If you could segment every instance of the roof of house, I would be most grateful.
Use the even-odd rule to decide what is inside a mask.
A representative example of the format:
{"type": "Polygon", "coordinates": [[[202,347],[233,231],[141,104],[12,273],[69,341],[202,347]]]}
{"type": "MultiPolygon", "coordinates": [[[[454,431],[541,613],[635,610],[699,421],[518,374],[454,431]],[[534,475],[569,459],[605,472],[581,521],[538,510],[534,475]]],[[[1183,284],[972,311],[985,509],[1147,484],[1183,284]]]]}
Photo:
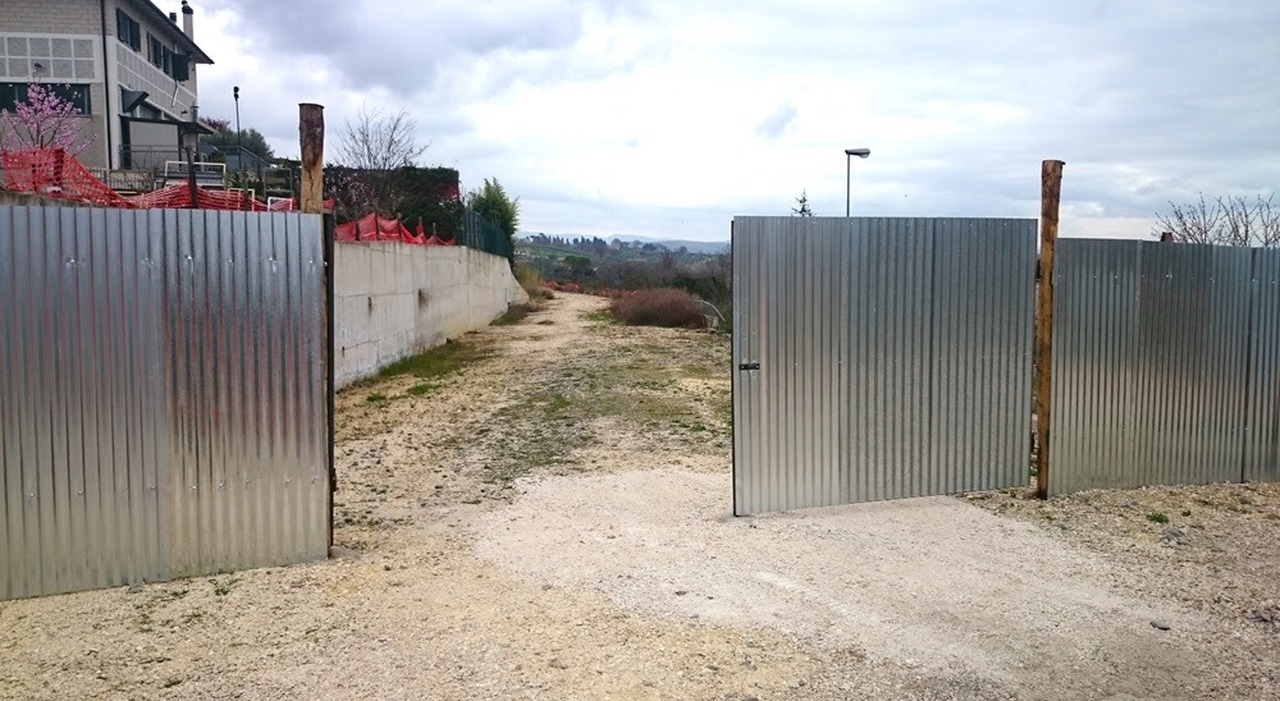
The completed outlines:
{"type": "Polygon", "coordinates": [[[180,25],[176,25],[162,9],[149,0],[131,0],[132,4],[149,15],[155,21],[163,26],[174,27],[178,46],[192,55],[192,59],[195,63],[206,64],[214,64],[213,60],[189,37],[185,34],[180,25]]]}
{"type": "Polygon", "coordinates": [[[130,122],[140,122],[145,123],[177,126],[182,130],[192,131],[204,135],[211,135],[217,133],[215,130],[200,122],[182,121],[166,118],[157,118],[125,117],[130,122]]]}

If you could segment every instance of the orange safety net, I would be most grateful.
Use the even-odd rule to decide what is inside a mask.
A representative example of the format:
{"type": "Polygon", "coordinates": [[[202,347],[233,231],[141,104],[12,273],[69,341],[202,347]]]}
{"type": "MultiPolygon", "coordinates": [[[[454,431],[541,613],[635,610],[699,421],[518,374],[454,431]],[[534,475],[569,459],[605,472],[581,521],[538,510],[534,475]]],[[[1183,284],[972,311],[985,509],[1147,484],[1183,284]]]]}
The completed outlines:
{"type": "MultiPolygon", "coordinates": [[[[253,211],[258,212],[268,211],[266,204],[253,198],[246,191],[234,191],[212,190],[196,187],[196,208],[205,209],[253,211]]],[[[180,208],[192,208],[191,189],[188,184],[174,184],[149,193],[127,198],[135,207],[142,209],[165,208],[173,209],[180,208]]]]}
{"type": "MultiPolygon", "coordinates": [[[[106,207],[146,209],[161,208],[193,208],[190,185],[186,183],[173,184],[152,192],[130,197],[120,195],[96,177],[74,158],[61,149],[50,148],[0,152],[4,175],[4,189],[106,207]]],[[[195,208],[204,209],[248,211],[297,211],[297,201],[293,198],[279,200],[269,205],[252,197],[247,191],[215,190],[197,187],[195,208]]],[[[334,199],[324,200],[324,210],[333,212],[334,199]]]]}
{"type": "Polygon", "coordinates": [[[426,236],[424,226],[420,219],[416,228],[416,237],[418,240],[414,243],[422,243],[426,245],[437,245],[450,246],[455,245],[455,241],[451,240],[445,240],[440,238],[434,234],[429,237],[426,236]]]}
{"type": "MultiPolygon", "coordinates": [[[[266,204],[266,211],[279,212],[289,212],[298,211],[298,202],[296,198],[285,198],[266,204]]],[[[332,212],[334,208],[335,198],[328,198],[323,201],[323,209],[327,212],[332,212]]]]}
{"type": "Polygon", "coordinates": [[[359,220],[336,225],[334,237],[336,241],[382,241],[413,242],[415,238],[397,219],[381,218],[372,212],[359,220]]]}
{"type": "Polygon", "coordinates": [[[0,154],[0,162],[3,166],[5,190],[35,194],[51,198],[91,203],[98,206],[130,208],[134,206],[87,170],[79,161],[61,149],[46,148],[17,151],[6,151],[0,154]]]}
{"type": "Polygon", "coordinates": [[[335,241],[346,242],[364,242],[389,241],[421,245],[454,245],[454,241],[445,241],[436,236],[426,237],[420,222],[416,234],[412,233],[397,219],[380,217],[375,213],[371,213],[358,220],[337,225],[335,229],[335,241]]]}

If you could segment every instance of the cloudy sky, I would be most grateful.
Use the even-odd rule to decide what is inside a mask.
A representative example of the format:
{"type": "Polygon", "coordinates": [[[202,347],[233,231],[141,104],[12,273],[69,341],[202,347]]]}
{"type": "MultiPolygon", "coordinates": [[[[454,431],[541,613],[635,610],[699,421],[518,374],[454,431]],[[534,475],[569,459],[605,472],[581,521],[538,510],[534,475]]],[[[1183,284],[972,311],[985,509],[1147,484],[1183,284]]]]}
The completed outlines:
{"type": "Polygon", "coordinates": [[[524,231],[724,240],[735,214],[788,214],[803,189],[816,215],[843,216],[846,196],[846,147],[870,147],[871,158],[853,161],[852,209],[856,215],[1037,217],[1041,159],[1064,159],[1063,235],[1147,237],[1156,211],[1199,195],[1273,193],[1280,178],[1280,5],[1276,0],[844,0],[601,0],[194,0],[197,41],[217,62],[199,70],[202,115],[233,117],[232,85],[241,86],[241,124],[263,131],[279,155],[297,155],[297,102],[325,104],[330,143],[362,105],[415,116],[419,138],[431,142],[422,164],[457,167],[466,189],[494,176],[521,202],[524,231]]]}

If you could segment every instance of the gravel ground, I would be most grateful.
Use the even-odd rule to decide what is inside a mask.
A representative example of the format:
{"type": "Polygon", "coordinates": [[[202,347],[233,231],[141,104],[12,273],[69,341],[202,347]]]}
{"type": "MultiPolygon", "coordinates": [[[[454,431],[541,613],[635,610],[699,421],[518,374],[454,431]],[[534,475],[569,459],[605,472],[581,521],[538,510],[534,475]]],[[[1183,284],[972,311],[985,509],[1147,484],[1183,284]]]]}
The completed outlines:
{"type": "Polygon", "coordinates": [[[601,301],[567,294],[516,326],[493,327],[462,340],[474,357],[461,372],[440,380],[390,378],[340,394],[335,558],[325,562],[0,604],[0,698],[244,698],[623,699],[1280,698],[1280,639],[1274,617],[1280,571],[1280,491],[1254,485],[1100,493],[1038,503],[1007,492],[907,501],[738,519],[729,516],[728,345],[722,337],[704,333],[615,327],[589,320],[601,301]]]}
{"type": "MultiPolygon", "coordinates": [[[[479,555],[536,581],[600,592],[626,609],[723,625],[772,628],[817,650],[850,651],[935,675],[934,692],[957,697],[1098,698],[1261,698],[1280,690],[1280,647],[1271,629],[1207,615],[1172,598],[1123,586],[1153,572],[1082,548],[1031,524],[1001,517],[952,498],[917,499],[736,519],[729,517],[724,499],[731,485],[726,475],[647,471],[597,477],[533,479],[522,485],[525,491],[513,507],[487,515],[481,530],[479,555]]],[[[840,691],[855,691],[866,677],[843,678],[844,669],[828,669],[828,675],[840,691]]]]}
{"type": "Polygon", "coordinates": [[[1035,525],[1058,540],[1134,566],[1119,571],[1126,576],[1122,586],[1143,596],[1177,601],[1186,607],[1266,633],[1272,650],[1280,641],[1280,484],[1249,483],[1185,486],[1085,492],[1040,502],[1022,490],[968,494],[962,499],[997,514],[1035,525]]]}

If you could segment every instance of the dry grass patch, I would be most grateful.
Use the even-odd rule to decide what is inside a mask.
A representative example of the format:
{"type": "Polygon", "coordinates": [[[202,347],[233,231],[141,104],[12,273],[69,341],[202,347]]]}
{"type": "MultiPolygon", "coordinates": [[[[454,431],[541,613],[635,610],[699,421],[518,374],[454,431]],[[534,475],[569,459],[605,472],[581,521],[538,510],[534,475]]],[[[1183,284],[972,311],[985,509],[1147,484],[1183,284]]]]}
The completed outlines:
{"type": "Polygon", "coordinates": [[[697,300],[685,291],[668,288],[643,290],[634,296],[617,298],[611,301],[610,310],[619,320],[628,325],[635,325],[693,329],[706,327],[706,319],[697,300]]]}

